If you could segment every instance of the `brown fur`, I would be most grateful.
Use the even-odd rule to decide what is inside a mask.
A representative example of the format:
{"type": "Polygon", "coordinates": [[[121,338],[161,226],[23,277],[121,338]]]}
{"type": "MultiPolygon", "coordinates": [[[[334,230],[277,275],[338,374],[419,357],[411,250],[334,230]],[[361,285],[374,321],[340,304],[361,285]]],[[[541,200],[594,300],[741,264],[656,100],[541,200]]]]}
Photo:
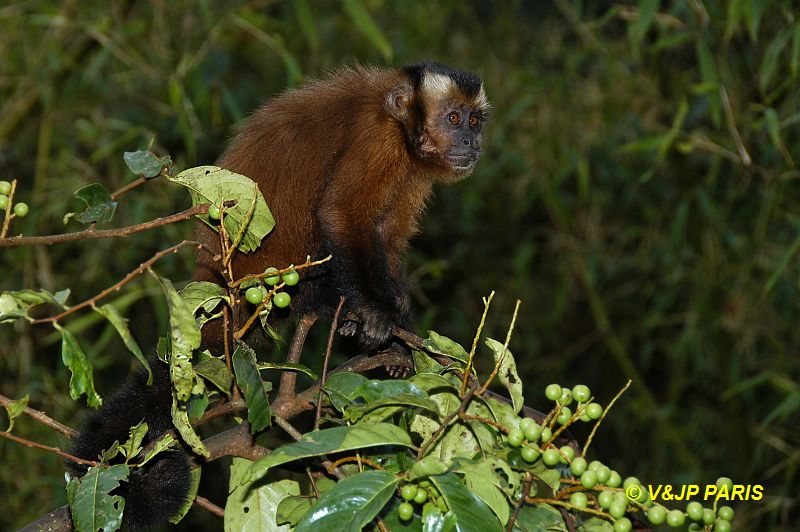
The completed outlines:
{"type": "MultiPolygon", "coordinates": [[[[274,266],[280,268],[331,254],[335,257],[327,266],[303,270],[292,304],[294,312],[330,315],[340,295],[347,297],[346,310],[361,323],[359,341],[370,350],[385,342],[393,326],[409,320],[409,303],[403,259],[409,240],[417,230],[417,221],[431,192],[433,181],[450,181],[468,174],[470,170],[456,170],[442,157],[455,142],[440,124],[447,105],[420,94],[405,69],[387,70],[357,67],[342,69],[327,79],[311,81],[301,88],[284,93],[256,110],[245,122],[217,163],[222,167],[247,176],[257,182],[278,224],[253,254],[237,253],[232,263],[235,278],[274,266]]],[[[197,279],[222,282],[217,266],[203,253],[198,255],[197,279]]],[[[206,245],[218,250],[218,235],[200,222],[195,236],[206,245]]],[[[457,93],[453,105],[463,107],[473,101],[457,93]]]]}

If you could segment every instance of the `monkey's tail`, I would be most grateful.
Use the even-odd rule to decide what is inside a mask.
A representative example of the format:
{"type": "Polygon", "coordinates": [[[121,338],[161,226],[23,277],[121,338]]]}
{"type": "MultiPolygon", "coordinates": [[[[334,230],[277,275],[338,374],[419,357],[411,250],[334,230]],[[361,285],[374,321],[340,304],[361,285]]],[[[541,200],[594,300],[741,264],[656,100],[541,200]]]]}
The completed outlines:
{"type": "MultiPolygon", "coordinates": [[[[148,425],[148,433],[142,445],[153,441],[172,428],[171,413],[172,397],[168,366],[155,357],[151,357],[149,362],[153,373],[153,384],[147,387],[147,373],[143,370],[133,377],[115,394],[107,400],[102,408],[88,418],[79,434],[74,441],[71,453],[77,457],[89,460],[96,460],[101,451],[110,447],[116,441],[123,443],[128,440],[130,427],[144,420],[148,425]]],[[[191,483],[190,467],[187,453],[182,449],[160,453],[143,467],[133,468],[127,482],[123,482],[113,493],[124,497],[123,528],[129,530],[154,530],[165,524],[183,508],[187,501],[191,483]]],[[[75,476],[81,476],[87,472],[87,466],[67,462],[68,467],[75,476]]]]}

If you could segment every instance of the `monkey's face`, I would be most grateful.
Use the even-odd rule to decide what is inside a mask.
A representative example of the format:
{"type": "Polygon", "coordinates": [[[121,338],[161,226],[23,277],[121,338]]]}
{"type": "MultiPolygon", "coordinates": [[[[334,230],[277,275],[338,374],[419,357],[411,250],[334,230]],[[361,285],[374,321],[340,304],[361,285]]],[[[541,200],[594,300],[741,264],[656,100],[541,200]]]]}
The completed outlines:
{"type": "Polygon", "coordinates": [[[452,180],[464,178],[470,174],[478,160],[481,152],[481,135],[484,117],[484,110],[458,102],[439,102],[434,107],[435,111],[428,113],[418,146],[420,156],[432,162],[441,168],[444,180],[452,180]]]}

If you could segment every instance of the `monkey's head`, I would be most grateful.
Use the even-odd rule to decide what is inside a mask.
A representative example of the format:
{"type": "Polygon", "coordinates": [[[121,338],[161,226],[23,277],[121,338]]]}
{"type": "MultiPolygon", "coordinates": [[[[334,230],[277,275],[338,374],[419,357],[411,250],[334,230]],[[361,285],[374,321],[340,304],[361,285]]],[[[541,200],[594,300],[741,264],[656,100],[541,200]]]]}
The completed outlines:
{"type": "Polygon", "coordinates": [[[408,145],[412,155],[434,169],[440,180],[449,181],[465,177],[470,174],[481,153],[481,132],[488,112],[489,106],[480,78],[475,74],[459,70],[434,62],[427,62],[407,66],[401,70],[405,78],[387,97],[387,110],[403,125],[408,145]]]}

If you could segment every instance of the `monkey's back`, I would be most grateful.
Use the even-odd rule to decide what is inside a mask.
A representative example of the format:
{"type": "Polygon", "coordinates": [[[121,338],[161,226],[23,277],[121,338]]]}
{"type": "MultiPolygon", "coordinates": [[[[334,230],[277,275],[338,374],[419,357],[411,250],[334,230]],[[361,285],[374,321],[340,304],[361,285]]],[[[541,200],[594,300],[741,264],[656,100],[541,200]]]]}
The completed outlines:
{"type": "MultiPolygon", "coordinates": [[[[218,165],[249,177],[258,184],[276,220],[276,226],[255,252],[248,254],[237,253],[233,263],[235,277],[263,271],[268,266],[282,267],[304,262],[307,256],[317,259],[326,251],[319,213],[323,195],[330,186],[340,189],[342,194],[358,195],[380,184],[368,182],[373,176],[378,180],[386,174],[386,150],[404,146],[401,129],[392,123],[384,108],[386,94],[399,78],[397,71],[356,67],[342,69],[327,79],[310,81],[301,88],[288,91],[263,105],[244,121],[228,147],[218,160],[218,165]],[[353,171],[342,172],[342,164],[353,167],[353,171]]],[[[218,267],[206,253],[199,253],[196,279],[220,281],[218,267]]],[[[195,238],[214,249],[219,249],[217,234],[202,223],[198,223],[195,238]]],[[[321,287],[306,283],[293,304],[294,309],[319,302],[310,300],[308,288],[318,295],[321,287]]],[[[374,205],[362,205],[368,212],[374,205]]],[[[360,212],[352,212],[351,216],[358,217],[360,212]]],[[[304,271],[304,277],[315,275],[304,271]]]]}

